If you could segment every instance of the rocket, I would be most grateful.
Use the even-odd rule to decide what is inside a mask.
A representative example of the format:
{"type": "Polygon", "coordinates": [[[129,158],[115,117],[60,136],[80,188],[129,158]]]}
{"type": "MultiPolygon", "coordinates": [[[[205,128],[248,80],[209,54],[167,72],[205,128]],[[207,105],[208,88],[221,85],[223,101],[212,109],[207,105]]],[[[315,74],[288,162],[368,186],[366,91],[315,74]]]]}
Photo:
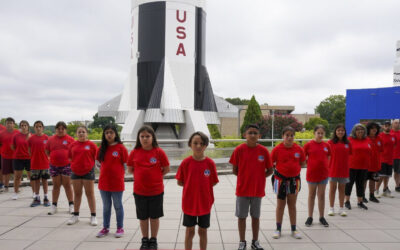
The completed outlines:
{"type": "Polygon", "coordinates": [[[116,122],[124,124],[121,136],[124,140],[135,139],[139,128],[145,123],[154,127],[158,139],[186,139],[195,131],[201,131],[209,135],[207,124],[219,124],[216,105],[210,80],[205,63],[206,17],[205,0],[131,0],[131,28],[130,75],[122,93],[99,107],[99,116],[116,116],[116,122]]]}
{"type": "Polygon", "coordinates": [[[396,59],[394,65],[394,69],[393,82],[394,86],[400,86],[400,41],[397,41],[396,52],[396,59]]]}

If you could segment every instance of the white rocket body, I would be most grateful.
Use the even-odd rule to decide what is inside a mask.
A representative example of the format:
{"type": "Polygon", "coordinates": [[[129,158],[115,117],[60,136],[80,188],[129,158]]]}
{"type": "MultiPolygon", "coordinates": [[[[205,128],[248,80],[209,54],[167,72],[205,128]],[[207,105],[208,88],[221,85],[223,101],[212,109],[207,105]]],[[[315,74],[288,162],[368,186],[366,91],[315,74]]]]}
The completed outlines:
{"type": "Polygon", "coordinates": [[[394,65],[394,71],[393,80],[394,86],[400,86],[400,41],[397,41],[396,48],[396,57],[394,65]]]}

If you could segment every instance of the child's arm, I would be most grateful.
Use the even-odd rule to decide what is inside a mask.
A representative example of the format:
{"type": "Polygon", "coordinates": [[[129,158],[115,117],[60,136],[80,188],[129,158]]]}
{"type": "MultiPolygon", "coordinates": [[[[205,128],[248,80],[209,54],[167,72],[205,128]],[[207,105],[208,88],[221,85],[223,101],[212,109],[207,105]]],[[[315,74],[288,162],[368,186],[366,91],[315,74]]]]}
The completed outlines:
{"type": "Polygon", "coordinates": [[[266,178],[270,176],[270,174],[271,176],[273,172],[273,168],[268,168],[265,173],[266,177],[266,178]]]}
{"type": "Polygon", "coordinates": [[[232,170],[233,174],[237,176],[238,174],[238,166],[234,165],[233,164],[233,169],[232,170]]]}
{"type": "MultiPolygon", "coordinates": [[[[185,185],[184,184],[182,181],[178,180],[177,181],[177,185],[181,186],[185,185]]],[[[214,183],[214,185],[215,185],[215,184],[214,183]]]]}
{"type": "Polygon", "coordinates": [[[165,167],[161,167],[162,172],[163,176],[167,174],[169,171],[170,173],[170,167],[168,166],[163,166],[165,167]]]}

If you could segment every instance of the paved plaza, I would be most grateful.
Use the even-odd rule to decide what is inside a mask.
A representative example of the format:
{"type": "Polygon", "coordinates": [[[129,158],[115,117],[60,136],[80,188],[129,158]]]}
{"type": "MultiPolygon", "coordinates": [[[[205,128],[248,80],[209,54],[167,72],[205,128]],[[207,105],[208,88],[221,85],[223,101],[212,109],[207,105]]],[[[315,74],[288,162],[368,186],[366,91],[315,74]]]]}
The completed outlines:
{"type": "MultiPolygon", "coordinates": [[[[97,209],[99,224],[96,228],[88,224],[90,215],[85,198],[82,203],[80,222],[69,227],[66,222],[70,216],[67,212],[67,202],[63,189],[60,197],[58,214],[52,216],[46,215],[49,209],[42,206],[33,208],[29,208],[32,193],[29,187],[24,187],[18,200],[11,200],[12,192],[0,194],[0,250],[13,249],[54,249],[58,250],[69,249],[139,249],[141,236],[138,221],[135,216],[135,207],[132,192],[132,182],[126,182],[126,190],[124,196],[124,203],[125,215],[124,226],[126,234],[123,238],[115,239],[112,234],[100,239],[95,237],[102,225],[102,205],[99,193],[96,189],[97,209]]],[[[305,170],[302,170],[303,186],[297,203],[298,227],[304,239],[299,240],[293,239],[290,235],[290,227],[286,210],[282,230],[282,239],[276,240],[271,238],[275,225],[275,209],[276,199],[271,190],[270,177],[267,184],[267,194],[262,203],[261,230],[259,238],[262,246],[266,249],[353,249],[400,249],[400,193],[394,193],[395,198],[380,198],[381,204],[368,203],[369,211],[362,211],[356,207],[355,197],[352,198],[353,210],[348,211],[348,217],[326,216],[330,225],[329,229],[322,227],[318,221],[318,214],[314,212],[314,225],[308,229],[303,225],[307,217],[307,186],[305,182],[305,170]]],[[[219,175],[220,182],[215,188],[215,202],[211,217],[211,226],[208,232],[208,249],[237,249],[239,238],[237,228],[237,220],[234,216],[235,204],[235,189],[236,177],[232,175],[219,175]]],[[[158,238],[159,244],[159,249],[183,249],[185,229],[182,225],[181,198],[181,187],[177,186],[175,179],[166,179],[164,204],[165,216],[161,220],[158,238]]],[[[251,227],[248,223],[246,238],[251,241],[251,227]]],[[[111,221],[112,228],[111,232],[115,231],[115,218],[113,213],[111,221]]],[[[198,235],[194,240],[194,249],[198,248],[198,235]]]]}

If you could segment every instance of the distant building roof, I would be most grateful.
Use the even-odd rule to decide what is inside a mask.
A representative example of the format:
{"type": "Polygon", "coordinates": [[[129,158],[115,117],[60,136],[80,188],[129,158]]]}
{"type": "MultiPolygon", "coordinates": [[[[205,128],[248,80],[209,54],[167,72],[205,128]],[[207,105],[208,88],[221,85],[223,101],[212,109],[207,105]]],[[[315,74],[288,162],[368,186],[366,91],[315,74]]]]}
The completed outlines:
{"type": "Polygon", "coordinates": [[[222,117],[233,118],[237,118],[238,116],[238,107],[230,103],[223,98],[216,95],[214,95],[215,100],[218,112],[218,116],[222,118],[222,117]]]}

